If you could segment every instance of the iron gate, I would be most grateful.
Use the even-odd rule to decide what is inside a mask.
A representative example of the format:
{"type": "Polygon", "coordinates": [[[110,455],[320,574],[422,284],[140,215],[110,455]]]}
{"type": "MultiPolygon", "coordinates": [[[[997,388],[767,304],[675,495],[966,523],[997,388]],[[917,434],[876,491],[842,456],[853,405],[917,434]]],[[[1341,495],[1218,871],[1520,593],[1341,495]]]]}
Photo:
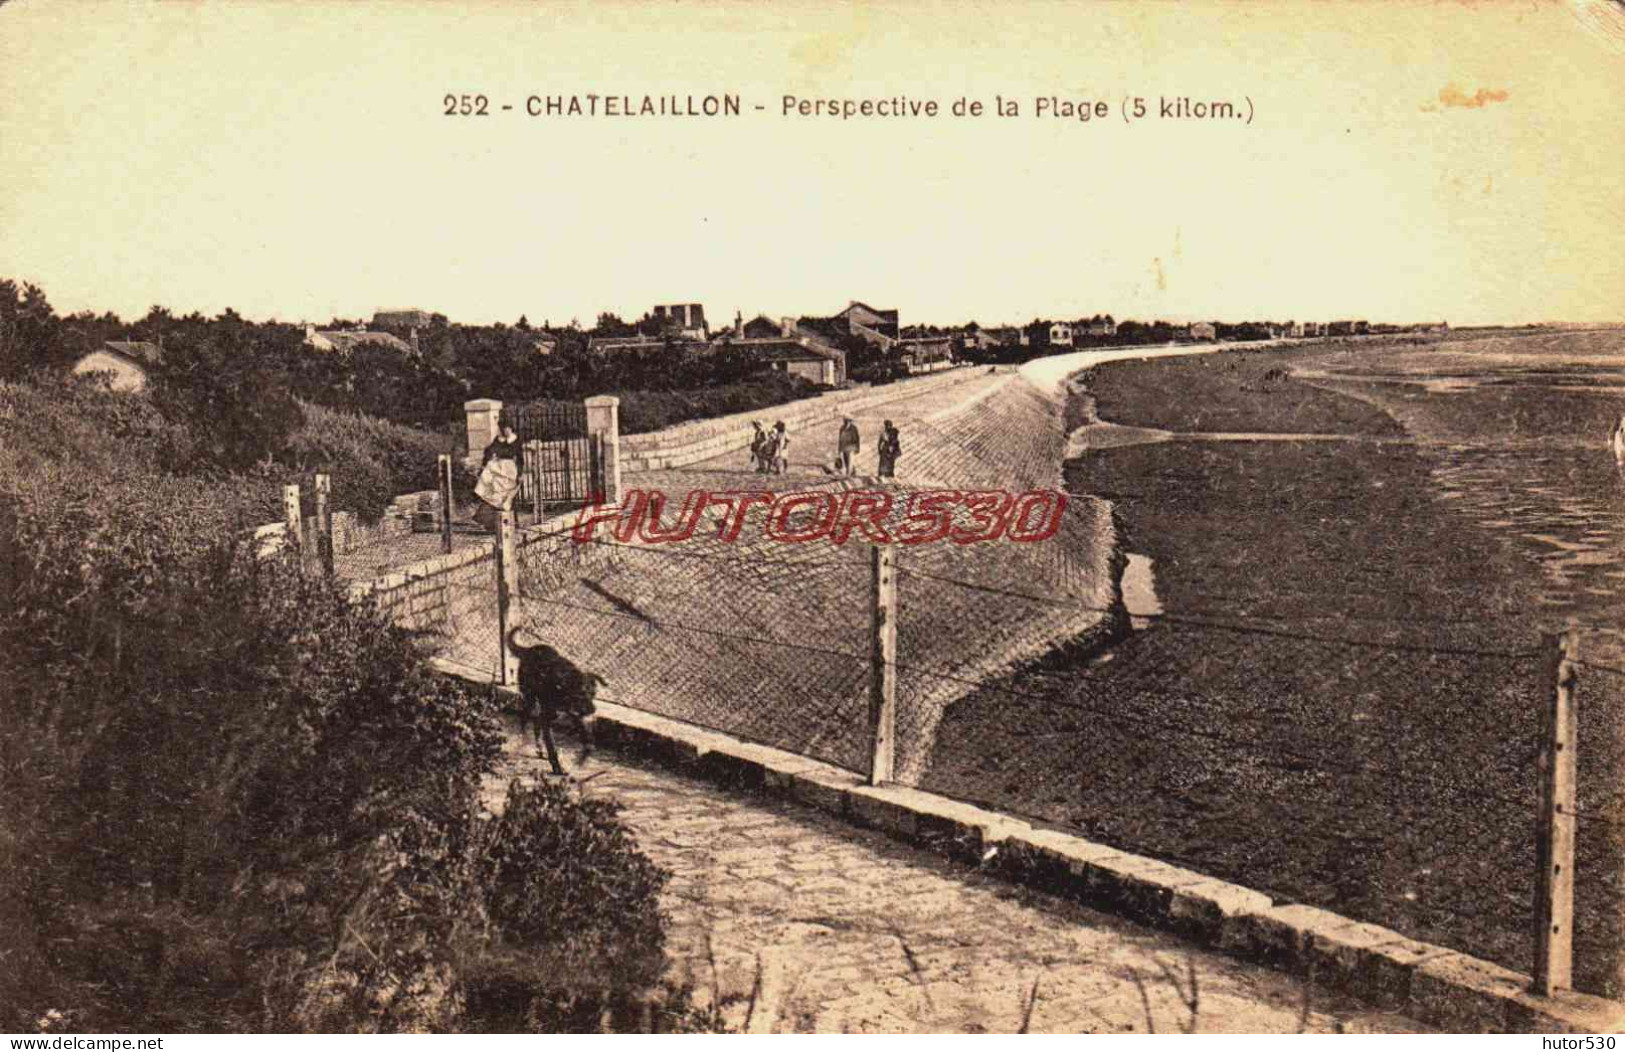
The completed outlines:
{"type": "Polygon", "coordinates": [[[578,508],[605,491],[604,481],[602,437],[588,432],[586,407],[578,402],[535,402],[511,407],[510,423],[523,443],[525,463],[519,499],[538,521],[545,516],[578,508]]]}

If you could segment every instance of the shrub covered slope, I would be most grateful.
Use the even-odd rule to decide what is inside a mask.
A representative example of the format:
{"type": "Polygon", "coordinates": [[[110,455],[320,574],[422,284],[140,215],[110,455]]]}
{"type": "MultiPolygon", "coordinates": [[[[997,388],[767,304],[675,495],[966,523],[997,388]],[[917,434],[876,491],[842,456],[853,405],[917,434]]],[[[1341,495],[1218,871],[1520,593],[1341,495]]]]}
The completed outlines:
{"type": "MultiPolygon", "coordinates": [[[[169,472],[199,440],[148,400],[75,385],[60,389],[0,384],[0,683],[0,798],[0,919],[8,949],[0,958],[0,1029],[15,1031],[459,1030],[588,1028],[656,981],[663,954],[656,896],[665,876],[640,855],[605,804],[579,805],[563,789],[513,789],[501,820],[479,816],[476,791],[500,752],[501,724],[492,697],[432,674],[414,640],[338,583],[279,560],[257,561],[235,541],[240,524],[275,517],[272,470],[169,472]]],[[[398,429],[316,411],[305,416],[310,446],[337,460],[413,442],[398,429]]]]}

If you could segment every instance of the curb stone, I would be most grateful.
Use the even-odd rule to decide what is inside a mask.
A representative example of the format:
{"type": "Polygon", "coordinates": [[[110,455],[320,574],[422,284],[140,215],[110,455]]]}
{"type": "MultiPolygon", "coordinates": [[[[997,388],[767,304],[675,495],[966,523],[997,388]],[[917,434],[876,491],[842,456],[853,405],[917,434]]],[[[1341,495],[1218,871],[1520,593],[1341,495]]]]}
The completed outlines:
{"type": "MultiPolygon", "coordinates": [[[[988,865],[1007,879],[1182,936],[1237,957],[1259,961],[1454,1032],[1625,1033],[1625,1004],[1571,990],[1549,998],[1531,993],[1529,976],[1446,948],[1419,942],[1388,929],[1302,904],[1275,905],[1265,894],[1054,830],[1037,829],[1022,820],[908,787],[869,785],[858,775],[815,760],[609,702],[601,692],[597,725],[601,742],[682,767],[728,785],[761,789],[973,865],[988,865]]],[[[445,674],[486,685],[490,681],[455,663],[437,660],[434,665],[445,674]]]]}

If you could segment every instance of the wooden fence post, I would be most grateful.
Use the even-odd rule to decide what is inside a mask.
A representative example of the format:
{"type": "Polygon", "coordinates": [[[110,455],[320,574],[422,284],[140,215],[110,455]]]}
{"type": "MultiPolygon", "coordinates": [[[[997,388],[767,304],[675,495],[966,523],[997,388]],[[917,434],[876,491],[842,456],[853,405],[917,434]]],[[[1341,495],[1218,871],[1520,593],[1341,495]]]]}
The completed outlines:
{"type": "Polygon", "coordinates": [[[1572,988],[1572,966],[1576,788],[1578,723],[1575,696],[1576,663],[1579,657],[1577,632],[1571,631],[1564,636],[1544,635],[1541,644],[1547,660],[1543,702],[1544,724],[1538,762],[1539,802],[1536,853],[1538,867],[1535,906],[1535,957],[1532,988],[1535,993],[1551,997],[1556,990],[1572,988]]]}
{"type": "Polygon", "coordinates": [[[869,784],[876,785],[891,781],[894,775],[896,707],[897,596],[895,574],[895,551],[891,545],[876,545],[871,550],[871,665],[870,688],[871,764],[869,784]]]}
{"type": "Polygon", "coordinates": [[[437,457],[437,481],[440,494],[442,543],[444,552],[450,553],[453,549],[452,516],[453,515],[452,460],[450,454],[442,454],[437,457]]]}
{"type": "Polygon", "coordinates": [[[329,504],[330,488],[330,477],[326,474],[316,474],[315,479],[315,503],[318,537],[318,552],[324,571],[330,574],[334,572],[334,544],[332,514],[329,504]]]}
{"type": "Polygon", "coordinates": [[[518,580],[515,544],[516,522],[516,511],[511,507],[499,513],[497,521],[496,557],[499,643],[499,682],[507,687],[517,684],[517,657],[510,651],[508,636],[513,624],[513,601],[518,595],[518,580]]]}
{"type": "Polygon", "coordinates": [[[300,487],[296,484],[284,485],[283,492],[284,517],[287,542],[296,549],[302,549],[304,544],[300,496],[300,487]]]}

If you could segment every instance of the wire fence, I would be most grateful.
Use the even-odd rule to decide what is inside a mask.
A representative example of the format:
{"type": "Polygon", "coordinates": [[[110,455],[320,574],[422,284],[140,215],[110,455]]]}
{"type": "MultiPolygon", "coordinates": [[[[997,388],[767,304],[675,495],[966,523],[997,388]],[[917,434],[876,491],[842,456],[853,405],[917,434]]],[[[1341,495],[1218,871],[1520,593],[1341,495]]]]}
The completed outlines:
{"type": "Polygon", "coordinates": [[[580,546],[567,537],[529,543],[519,548],[521,584],[516,623],[609,681],[607,692],[616,702],[856,769],[865,763],[868,606],[861,552],[817,552],[813,546],[789,546],[773,561],[719,543],[656,547],[601,538],[580,546]]]}
{"type": "MultiPolygon", "coordinates": [[[[1055,544],[921,545],[897,553],[896,780],[1076,831],[1089,837],[1527,969],[1536,877],[1533,861],[1548,656],[1523,618],[1410,609],[1389,614],[1369,595],[1318,595],[1311,604],[1214,595],[1175,611],[1141,614],[1130,632],[1109,560],[1087,558],[1111,524],[1104,506],[1081,498],[1070,505],[1055,544]]],[[[729,541],[709,519],[680,545],[616,536],[608,525],[581,544],[556,519],[517,528],[508,626],[538,637],[607,681],[607,699],[868,774],[871,764],[875,597],[866,542],[780,544],[749,526],[729,541]]],[[[454,496],[450,553],[438,502],[419,502],[415,526],[360,534],[335,548],[334,571],[360,582],[407,570],[395,586],[401,619],[440,636],[443,656],[491,678],[503,676],[498,538],[465,525],[454,496]]],[[[1619,993],[1625,885],[1617,844],[1625,809],[1625,660],[1602,648],[1576,661],[1580,721],[1575,945],[1579,976],[1590,989],[1619,993]]]]}
{"type": "MultiPolygon", "coordinates": [[[[446,553],[447,549],[439,519],[440,510],[437,504],[413,520],[389,517],[375,524],[337,522],[334,529],[333,560],[335,574],[349,581],[370,582],[407,569],[446,553]]],[[[454,509],[454,525],[451,535],[451,551],[461,551],[472,547],[489,548],[491,535],[458,515],[454,509]]],[[[312,559],[320,559],[319,549],[310,553],[312,559]]]]}

